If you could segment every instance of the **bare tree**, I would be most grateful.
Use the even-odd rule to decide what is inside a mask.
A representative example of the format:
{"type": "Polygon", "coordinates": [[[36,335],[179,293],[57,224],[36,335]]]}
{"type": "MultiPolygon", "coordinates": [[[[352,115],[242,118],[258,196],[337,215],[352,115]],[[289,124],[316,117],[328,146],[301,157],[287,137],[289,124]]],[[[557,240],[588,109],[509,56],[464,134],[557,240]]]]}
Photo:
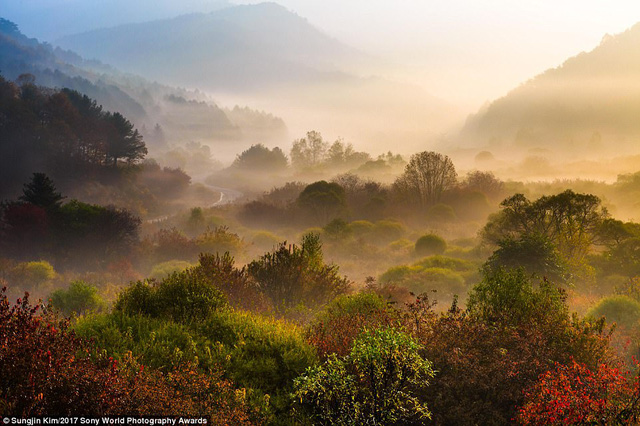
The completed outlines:
{"type": "Polygon", "coordinates": [[[408,164],[406,165],[404,173],[398,178],[394,184],[394,189],[407,198],[415,202],[422,207],[427,207],[436,204],[440,199],[444,191],[451,188],[457,184],[457,175],[453,163],[449,157],[438,153],[426,151],[412,155],[408,164]]]}

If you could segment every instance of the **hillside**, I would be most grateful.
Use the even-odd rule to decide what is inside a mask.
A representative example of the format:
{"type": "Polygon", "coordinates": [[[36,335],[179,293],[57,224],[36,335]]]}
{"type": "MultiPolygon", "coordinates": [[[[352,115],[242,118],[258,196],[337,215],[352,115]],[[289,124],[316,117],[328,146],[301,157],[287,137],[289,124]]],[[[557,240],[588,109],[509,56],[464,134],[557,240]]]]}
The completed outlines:
{"type": "Polygon", "coordinates": [[[588,53],[582,53],[567,60],[564,64],[535,77],[501,98],[496,100],[468,119],[462,133],[461,139],[482,145],[509,146],[528,148],[550,148],[561,151],[580,152],[587,148],[597,155],[604,148],[614,146],[619,150],[629,151],[640,134],[640,122],[637,118],[640,112],[640,81],[636,78],[640,73],[640,23],[622,34],[604,37],[600,45],[588,53]]]}
{"type": "Polygon", "coordinates": [[[459,117],[454,108],[415,85],[400,83],[376,74],[378,60],[346,45],[322,32],[305,19],[273,2],[230,7],[207,14],[202,13],[185,15],[174,18],[100,29],[61,38],[58,42],[61,46],[145,77],[183,87],[198,88],[230,103],[242,102],[272,111],[283,117],[294,135],[300,135],[311,129],[330,129],[334,134],[368,147],[386,150],[393,148],[392,139],[403,139],[410,150],[431,142],[436,134],[446,131],[459,117]]]}
{"type": "Polygon", "coordinates": [[[286,136],[286,128],[282,120],[269,114],[244,107],[231,119],[215,102],[199,93],[151,82],[141,77],[123,73],[112,67],[96,61],[87,61],[72,51],[66,51],[23,35],[13,22],[0,18],[0,71],[7,80],[14,80],[23,74],[33,74],[36,84],[47,87],[58,88],[66,87],[80,92],[94,99],[108,111],[118,111],[129,117],[136,126],[152,128],[158,123],[163,128],[167,141],[173,143],[180,143],[191,140],[206,143],[217,143],[233,141],[253,140],[257,126],[266,141],[286,136]]]}
{"type": "MultiPolygon", "coordinates": [[[[274,3],[231,7],[207,14],[201,13],[185,15],[174,18],[101,29],[65,37],[57,41],[62,46],[73,50],[88,58],[95,58],[124,70],[140,74],[149,78],[174,84],[200,88],[251,92],[276,85],[298,83],[320,78],[324,72],[338,71],[337,67],[357,56],[357,52],[327,36],[297,15],[274,3]]],[[[339,74],[326,74],[323,78],[339,78],[339,74]]]]}

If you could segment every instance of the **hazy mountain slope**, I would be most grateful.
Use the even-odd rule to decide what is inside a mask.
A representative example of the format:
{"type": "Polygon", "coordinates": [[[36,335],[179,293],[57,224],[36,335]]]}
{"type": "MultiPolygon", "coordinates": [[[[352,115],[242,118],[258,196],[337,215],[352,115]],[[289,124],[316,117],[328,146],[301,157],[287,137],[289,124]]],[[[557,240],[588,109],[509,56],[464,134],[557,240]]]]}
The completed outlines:
{"type": "Polygon", "coordinates": [[[192,14],[170,19],[97,30],[62,38],[59,44],[77,51],[87,57],[96,58],[153,79],[185,87],[198,87],[229,103],[244,103],[274,112],[284,118],[293,134],[302,136],[308,130],[315,129],[348,139],[365,149],[397,149],[397,140],[402,140],[402,149],[409,152],[431,146],[436,137],[459,118],[454,108],[417,87],[376,76],[375,60],[326,35],[303,18],[274,3],[230,7],[208,14],[192,14]]]}
{"type": "Polygon", "coordinates": [[[108,110],[113,111],[118,111],[136,121],[141,121],[145,119],[146,113],[142,105],[116,86],[102,82],[91,81],[87,72],[58,58],[50,45],[42,44],[35,39],[30,39],[23,35],[14,24],[0,18],[0,71],[5,78],[12,80],[16,79],[19,75],[29,73],[35,75],[37,84],[50,87],[67,87],[81,92],[96,100],[108,110]]]}
{"type": "Polygon", "coordinates": [[[579,151],[586,149],[595,150],[615,147],[617,151],[632,149],[640,134],[640,23],[625,32],[615,36],[606,36],[600,45],[590,52],[580,54],[568,60],[558,68],[549,70],[525,83],[502,98],[498,99],[468,119],[462,133],[463,140],[484,144],[511,146],[552,148],[556,150],[579,151]]]}
{"type": "Polygon", "coordinates": [[[5,0],[0,5],[0,12],[4,17],[20,24],[24,32],[43,40],[53,40],[67,35],[98,28],[118,25],[131,22],[141,22],[172,17],[182,14],[205,10],[209,12],[232,5],[226,0],[154,0],[150,1],[130,0],[101,0],[97,1],[79,0],[31,0],[25,1],[5,0]]]}
{"type": "MultiPolygon", "coordinates": [[[[146,77],[173,84],[210,89],[253,91],[268,86],[308,81],[319,78],[322,72],[338,70],[337,64],[343,65],[356,56],[356,52],[324,34],[297,15],[273,3],[231,7],[208,14],[190,14],[171,19],[125,25],[92,31],[62,38],[57,42],[62,46],[73,50],[88,58],[96,58],[124,70],[141,74],[146,77]]],[[[324,78],[337,78],[331,73],[324,78]]]]}
{"type": "Polygon", "coordinates": [[[71,51],[64,51],[23,35],[12,22],[0,18],[0,71],[5,78],[14,80],[22,74],[29,73],[36,77],[36,84],[49,87],[74,89],[94,99],[107,110],[121,112],[139,127],[146,126],[152,129],[158,122],[162,127],[168,142],[200,141],[204,143],[225,141],[254,140],[256,126],[260,127],[262,140],[267,141],[286,136],[286,127],[281,119],[245,107],[236,112],[232,118],[212,101],[198,93],[150,82],[144,78],[122,73],[111,67],[95,61],[88,61],[71,51]],[[270,117],[271,121],[265,122],[264,117],[270,117]]]}

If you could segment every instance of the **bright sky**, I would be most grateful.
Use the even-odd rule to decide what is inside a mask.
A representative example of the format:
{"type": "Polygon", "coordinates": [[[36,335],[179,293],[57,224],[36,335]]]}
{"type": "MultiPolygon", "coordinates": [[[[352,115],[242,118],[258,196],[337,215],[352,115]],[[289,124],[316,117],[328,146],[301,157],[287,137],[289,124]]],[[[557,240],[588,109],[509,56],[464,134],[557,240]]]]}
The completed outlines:
{"type": "MultiPolygon", "coordinates": [[[[542,71],[559,65],[569,57],[596,47],[606,33],[613,34],[620,33],[640,21],[640,1],[634,0],[440,0],[277,0],[282,4],[342,41],[393,60],[396,64],[394,75],[400,75],[425,87],[429,92],[448,100],[474,107],[501,95],[542,71]]],[[[235,3],[256,3],[250,0],[236,0],[235,3]]]]}
{"type": "MultiPolygon", "coordinates": [[[[377,72],[419,84],[432,93],[450,101],[472,108],[501,95],[545,69],[559,65],[568,57],[595,47],[606,33],[619,33],[640,21],[640,1],[634,0],[465,0],[276,0],[282,5],[304,17],[327,33],[347,43],[391,62],[395,66],[377,72]]],[[[214,0],[128,0],[110,14],[95,6],[119,0],[0,0],[0,15],[16,20],[26,34],[50,41],[68,32],[86,30],[98,25],[112,26],[128,21],[140,21],[195,11],[207,12],[214,0]]],[[[258,3],[253,0],[233,0],[234,3],[258,3]]]]}

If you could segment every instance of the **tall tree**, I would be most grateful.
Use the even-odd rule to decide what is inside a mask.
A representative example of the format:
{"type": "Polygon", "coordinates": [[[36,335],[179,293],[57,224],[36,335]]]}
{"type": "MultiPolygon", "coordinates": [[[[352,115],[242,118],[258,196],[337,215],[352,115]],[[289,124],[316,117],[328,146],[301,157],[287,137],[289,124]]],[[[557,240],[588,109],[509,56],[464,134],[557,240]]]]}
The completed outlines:
{"type": "Polygon", "coordinates": [[[115,168],[119,159],[124,159],[130,163],[134,163],[144,158],[148,151],[143,140],[142,136],[126,118],[119,113],[108,114],[108,121],[110,126],[107,141],[107,161],[112,163],[115,168]]]}
{"type": "Polygon", "coordinates": [[[33,173],[31,181],[24,185],[23,194],[20,198],[20,200],[48,210],[56,209],[60,207],[64,198],[60,192],[57,192],[56,188],[52,180],[45,173],[33,173]]]}
{"type": "Polygon", "coordinates": [[[327,155],[327,151],[329,147],[328,143],[324,141],[320,133],[316,131],[307,132],[306,138],[304,138],[294,141],[290,155],[293,166],[297,168],[302,168],[316,165],[324,161],[327,155]]]}
{"type": "Polygon", "coordinates": [[[522,194],[517,194],[504,200],[501,204],[503,210],[492,217],[482,231],[483,238],[487,243],[496,244],[508,238],[516,240],[525,235],[542,235],[555,245],[565,260],[573,262],[578,262],[582,261],[593,244],[599,242],[603,223],[609,216],[607,209],[601,206],[601,201],[597,196],[590,194],[581,194],[568,190],[559,194],[548,196],[544,196],[532,202],[522,194]]]}
{"type": "Polygon", "coordinates": [[[453,163],[449,157],[435,152],[424,151],[411,156],[409,163],[406,165],[404,173],[398,178],[394,184],[394,189],[398,192],[402,193],[405,197],[415,202],[421,207],[426,207],[431,206],[439,202],[443,192],[455,186],[457,181],[457,174],[453,163]]]}

